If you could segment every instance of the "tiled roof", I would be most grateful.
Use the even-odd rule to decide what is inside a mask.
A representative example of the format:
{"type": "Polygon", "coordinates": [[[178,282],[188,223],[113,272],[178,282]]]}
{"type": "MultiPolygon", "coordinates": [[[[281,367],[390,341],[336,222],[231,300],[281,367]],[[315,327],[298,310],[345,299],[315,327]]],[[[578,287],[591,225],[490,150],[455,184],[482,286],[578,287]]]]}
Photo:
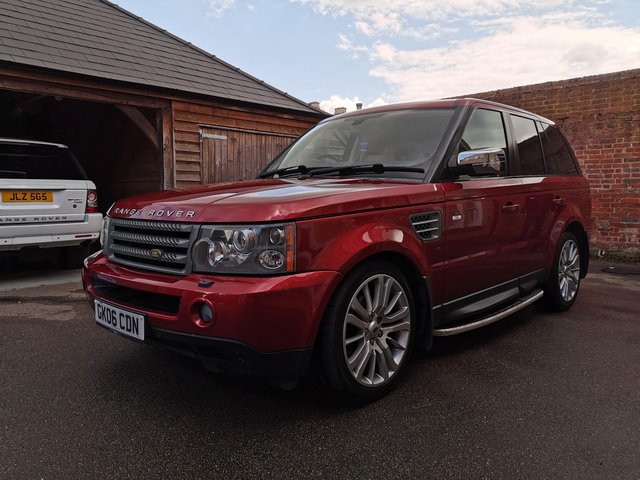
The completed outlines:
{"type": "Polygon", "coordinates": [[[0,61],[149,86],[310,113],[320,113],[302,101],[276,89],[208,53],[105,0],[0,0],[0,61]]]}

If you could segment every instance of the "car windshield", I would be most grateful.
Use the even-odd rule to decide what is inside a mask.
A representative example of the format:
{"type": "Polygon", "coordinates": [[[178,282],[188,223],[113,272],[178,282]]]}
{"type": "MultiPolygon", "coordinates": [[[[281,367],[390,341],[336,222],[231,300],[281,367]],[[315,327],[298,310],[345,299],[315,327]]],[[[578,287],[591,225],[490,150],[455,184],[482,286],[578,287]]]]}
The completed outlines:
{"type": "Polygon", "coordinates": [[[68,149],[51,145],[12,143],[0,144],[0,178],[31,179],[51,179],[82,180],[86,178],[84,172],[68,149]]]}
{"type": "Polygon", "coordinates": [[[324,168],[346,172],[377,174],[382,170],[355,168],[349,167],[374,166],[384,166],[384,171],[391,172],[413,167],[414,172],[405,172],[404,175],[416,176],[421,169],[426,170],[454,113],[453,108],[386,111],[332,119],[315,127],[277,157],[263,172],[261,176],[267,176],[272,172],[287,170],[293,174],[310,173],[312,169],[324,168]]]}

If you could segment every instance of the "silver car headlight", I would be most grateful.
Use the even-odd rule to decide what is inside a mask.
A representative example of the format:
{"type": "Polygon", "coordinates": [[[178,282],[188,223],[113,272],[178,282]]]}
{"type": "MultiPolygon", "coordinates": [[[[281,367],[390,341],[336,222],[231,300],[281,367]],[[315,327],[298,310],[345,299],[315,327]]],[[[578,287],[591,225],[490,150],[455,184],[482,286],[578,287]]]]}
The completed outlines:
{"type": "Polygon", "coordinates": [[[193,272],[204,273],[263,275],[268,274],[287,273],[295,271],[295,227],[294,223],[273,225],[224,226],[214,225],[202,225],[199,238],[194,245],[192,254],[193,272]]]}

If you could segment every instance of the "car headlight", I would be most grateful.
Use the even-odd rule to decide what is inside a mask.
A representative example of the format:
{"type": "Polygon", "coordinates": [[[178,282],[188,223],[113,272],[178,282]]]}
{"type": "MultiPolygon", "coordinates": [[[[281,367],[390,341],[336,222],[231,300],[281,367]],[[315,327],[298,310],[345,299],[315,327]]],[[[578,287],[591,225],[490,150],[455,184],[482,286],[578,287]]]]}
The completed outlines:
{"type": "Polygon", "coordinates": [[[105,253],[108,247],[108,239],[109,229],[110,217],[106,216],[103,217],[102,227],[100,235],[100,244],[105,253]]]}
{"type": "Polygon", "coordinates": [[[200,231],[200,235],[194,246],[192,255],[193,267],[193,272],[207,273],[251,274],[258,275],[293,272],[295,268],[295,224],[290,224],[272,225],[229,226],[203,225],[200,231]]]}

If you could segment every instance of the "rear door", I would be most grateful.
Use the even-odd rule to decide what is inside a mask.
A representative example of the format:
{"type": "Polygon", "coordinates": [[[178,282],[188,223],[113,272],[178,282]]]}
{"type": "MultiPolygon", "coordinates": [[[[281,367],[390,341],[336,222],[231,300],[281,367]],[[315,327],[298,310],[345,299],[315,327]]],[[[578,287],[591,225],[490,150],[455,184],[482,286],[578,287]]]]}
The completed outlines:
{"type": "Polygon", "coordinates": [[[561,231],[557,228],[559,219],[569,205],[584,203],[589,191],[577,187],[573,180],[579,175],[579,170],[569,147],[558,129],[545,123],[512,113],[510,119],[519,159],[518,171],[525,189],[524,211],[526,218],[525,238],[527,243],[526,254],[521,256],[518,263],[520,286],[523,292],[535,288],[544,277],[548,262],[555,251],[555,242],[561,231]]]}
{"type": "Polygon", "coordinates": [[[513,136],[516,144],[519,163],[519,171],[525,191],[524,210],[526,221],[524,236],[526,243],[526,252],[518,259],[518,274],[522,277],[521,286],[523,290],[530,290],[537,285],[543,274],[543,269],[550,239],[550,233],[554,215],[554,209],[556,205],[554,192],[557,185],[546,177],[545,167],[538,127],[533,119],[514,114],[510,114],[513,136]]]}
{"type": "Polygon", "coordinates": [[[0,143],[0,225],[71,222],[84,220],[87,198],[88,181],[83,171],[68,149],[60,146],[29,143],[0,143]]]}

